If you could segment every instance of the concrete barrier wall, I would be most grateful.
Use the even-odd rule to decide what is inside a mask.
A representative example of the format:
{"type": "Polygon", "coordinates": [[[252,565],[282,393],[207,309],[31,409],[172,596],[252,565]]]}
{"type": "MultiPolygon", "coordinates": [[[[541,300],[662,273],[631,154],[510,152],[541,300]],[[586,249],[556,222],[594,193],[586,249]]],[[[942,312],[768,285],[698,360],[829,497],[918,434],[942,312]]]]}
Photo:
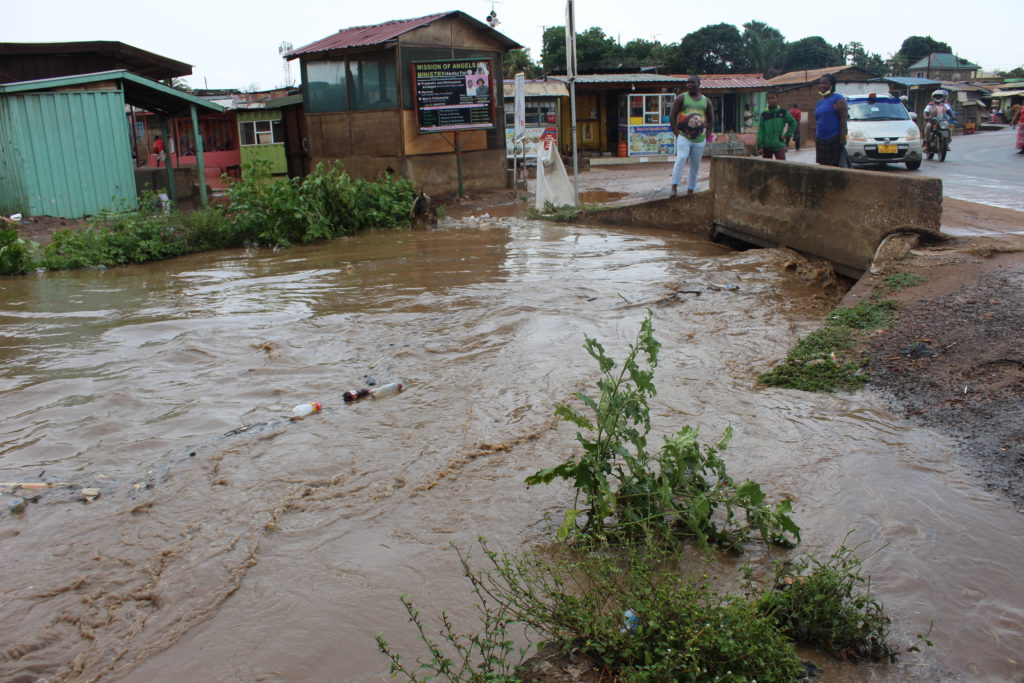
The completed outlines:
{"type": "Polygon", "coordinates": [[[857,278],[869,268],[875,251],[885,234],[907,227],[938,232],[941,222],[942,183],[940,179],[913,174],[836,168],[752,158],[714,157],[712,163],[713,219],[716,231],[759,246],[790,248],[831,261],[842,274],[857,278]]]}
{"type": "Polygon", "coordinates": [[[690,195],[684,195],[619,207],[615,207],[600,211],[582,214],[577,222],[594,225],[621,226],[637,226],[664,229],[683,233],[711,240],[713,231],[712,194],[708,192],[701,192],[690,195]]]}

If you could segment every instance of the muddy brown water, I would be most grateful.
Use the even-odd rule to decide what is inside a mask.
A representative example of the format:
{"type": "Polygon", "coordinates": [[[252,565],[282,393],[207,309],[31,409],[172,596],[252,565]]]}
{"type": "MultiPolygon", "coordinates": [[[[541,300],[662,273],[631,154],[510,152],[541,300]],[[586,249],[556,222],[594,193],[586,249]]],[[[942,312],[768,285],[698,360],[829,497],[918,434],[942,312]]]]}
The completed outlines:
{"type": "Polygon", "coordinates": [[[7,512],[11,493],[0,494],[0,680],[235,681],[372,681],[384,679],[388,667],[373,645],[378,631],[413,660],[417,643],[397,596],[407,592],[427,616],[448,608],[458,619],[472,614],[472,601],[449,543],[469,548],[481,534],[496,548],[513,550],[549,539],[544,515],[558,515],[572,497],[566,486],[525,488],[523,477],[574,452],[574,430],[552,419],[552,406],[591,386],[597,371],[581,347],[584,333],[595,336],[619,359],[650,305],[662,348],[652,443],[686,424],[699,426],[709,442],[731,424],[737,434],[726,454],[732,474],[761,481],[771,498],[792,497],[806,550],[832,551],[843,537],[876,552],[864,563],[874,589],[891,614],[896,642],[908,643],[932,621],[935,646],[892,665],[826,666],[826,680],[1020,680],[1024,669],[1024,591],[1022,583],[1024,516],[981,488],[957,465],[952,442],[900,419],[876,393],[828,396],[756,388],[754,377],[784,355],[796,338],[816,327],[835,300],[787,274],[788,254],[767,250],[738,253],[681,236],[630,229],[594,229],[515,220],[491,220],[426,232],[388,231],[274,253],[267,250],[216,252],[138,267],[55,273],[0,281],[0,481],[72,481],[73,488],[44,491],[21,515],[7,512]],[[406,383],[399,396],[343,404],[341,393],[368,381],[406,383]],[[294,423],[287,418],[294,404],[322,400],[325,411],[294,423]],[[77,499],[83,485],[101,489],[91,504],[77,499]]]}

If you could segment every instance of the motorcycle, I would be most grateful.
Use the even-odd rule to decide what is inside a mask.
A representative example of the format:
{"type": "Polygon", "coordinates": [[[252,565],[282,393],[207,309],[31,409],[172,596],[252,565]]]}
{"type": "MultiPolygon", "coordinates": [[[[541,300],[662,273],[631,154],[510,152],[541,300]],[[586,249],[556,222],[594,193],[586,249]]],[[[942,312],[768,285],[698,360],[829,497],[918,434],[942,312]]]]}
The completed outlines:
{"type": "Polygon", "coordinates": [[[937,154],[940,162],[944,161],[948,152],[951,135],[950,122],[945,119],[940,119],[931,121],[929,132],[925,144],[925,150],[927,159],[931,160],[937,154]]]}

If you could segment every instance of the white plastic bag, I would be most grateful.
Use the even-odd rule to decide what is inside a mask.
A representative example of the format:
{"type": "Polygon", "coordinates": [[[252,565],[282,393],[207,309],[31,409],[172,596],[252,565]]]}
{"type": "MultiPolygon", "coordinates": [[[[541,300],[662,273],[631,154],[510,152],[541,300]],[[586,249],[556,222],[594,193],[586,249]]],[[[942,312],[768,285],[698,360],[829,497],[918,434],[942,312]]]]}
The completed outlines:
{"type": "Polygon", "coordinates": [[[575,206],[573,186],[569,179],[560,155],[557,151],[556,145],[550,144],[546,149],[542,145],[538,151],[535,206],[536,210],[543,210],[546,204],[550,203],[554,206],[575,206]]]}

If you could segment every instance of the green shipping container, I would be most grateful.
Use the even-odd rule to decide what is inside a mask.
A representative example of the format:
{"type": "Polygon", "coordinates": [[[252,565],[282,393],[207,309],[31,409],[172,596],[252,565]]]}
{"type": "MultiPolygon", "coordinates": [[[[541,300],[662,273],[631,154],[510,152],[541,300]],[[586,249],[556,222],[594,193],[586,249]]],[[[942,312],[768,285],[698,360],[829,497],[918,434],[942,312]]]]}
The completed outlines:
{"type": "Polygon", "coordinates": [[[0,213],[7,215],[15,213],[75,218],[94,214],[103,209],[135,208],[136,194],[123,90],[84,91],[28,93],[0,93],[0,213]]]}

